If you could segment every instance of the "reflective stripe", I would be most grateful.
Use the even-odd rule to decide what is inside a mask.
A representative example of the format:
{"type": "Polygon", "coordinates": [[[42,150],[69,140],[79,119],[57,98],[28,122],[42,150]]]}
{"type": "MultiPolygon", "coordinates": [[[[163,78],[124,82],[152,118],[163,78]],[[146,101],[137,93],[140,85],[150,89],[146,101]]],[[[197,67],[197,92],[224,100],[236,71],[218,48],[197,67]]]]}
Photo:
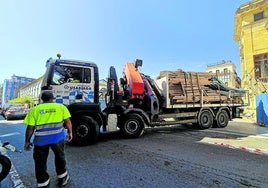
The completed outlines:
{"type": "Polygon", "coordinates": [[[66,176],[68,174],[67,171],[65,172],[64,173],[57,176],[58,178],[62,178],[66,176]]]}
{"type": "Polygon", "coordinates": [[[44,131],[37,131],[35,132],[35,136],[43,136],[55,134],[61,133],[63,131],[64,127],[61,128],[56,130],[44,131]]]}
{"type": "Polygon", "coordinates": [[[38,187],[43,187],[47,186],[50,182],[50,180],[49,178],[46,182],[42,183],[38,183],[37,186],[38,187]]]}
{"type": "Polygon", "coordinates": [[[36,128],[36,130],[40,130],[46,128],[53,128],[62,127],[62,122],[58,123],[54,123],[42,125],[35,126],[36,128]]]}

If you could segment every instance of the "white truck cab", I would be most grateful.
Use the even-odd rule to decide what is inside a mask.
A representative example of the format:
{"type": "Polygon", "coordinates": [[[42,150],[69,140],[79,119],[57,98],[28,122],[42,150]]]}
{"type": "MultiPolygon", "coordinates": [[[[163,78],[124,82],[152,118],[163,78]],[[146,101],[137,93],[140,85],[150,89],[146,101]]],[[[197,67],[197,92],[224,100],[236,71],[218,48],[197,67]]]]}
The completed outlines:
{"type": "Polygon", "coordinates": [[[53,91],[56,102],[64,104],[68,106],[69,105],[78,102],[85,102],[98,103],[99,84],[98,69],[95,63],[83,61],[66,60],[58,59],[54,59],[50,58],[46,63],[47,70],[44,77],[42,85],[42,90],[48,89],[53,91]]]}

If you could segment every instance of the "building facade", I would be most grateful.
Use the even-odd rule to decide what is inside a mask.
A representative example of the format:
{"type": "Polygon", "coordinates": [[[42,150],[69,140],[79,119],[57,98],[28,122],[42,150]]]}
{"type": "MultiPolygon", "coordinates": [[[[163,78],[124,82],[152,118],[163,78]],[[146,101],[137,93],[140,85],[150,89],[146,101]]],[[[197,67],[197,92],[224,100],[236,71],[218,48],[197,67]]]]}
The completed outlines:
{"type": "Polygon", "coordinates": [[[20,97],[27,96],[31,96],[34,102],[33,106],[34,105],[37,105],[39,102],[39,98],[41,91],[41,87],[43,79],[43,76],[39,78],[20,88],[18,95],[20,97]]]}
{"type": "Polygon", "coordinates": [[[3,88],[2,84],[0,84],[0,108],[2,105],[2,98],[3,88]]]}
{"type": "Polygon", "coordinates": [[[256,95],[267,92],[268,80],[268,0],[254,0],[240,6],[237,10],[235,14],[235,21],[234,40],[239,43],[240,59],[241,67],[242,83],[242,87],[249,90],[250,98],[250,106],[244,110],[249,114],[256,117],[256,100],[255,102],[256,95]]]}
{"type": "Polygon", "coordinates": [[[2,102],[1,100],[2,105],[6,104],[10,100],[18,97],[18,93],[20,88],[26,85],[36,79],[24,77],[14,75],[10,78],[12,79],[5,79],[3,84],[2,91],[2,102]]]}
{"type": "MultiPolygon", "coordinates": [[[[39,103],[39,99],[40,97],[42,84],[44,76],[41,77],[24,86],[20,88],[19,92],[18,93],[18,97],[29,96],[31,96],[34,102],[33,106],[37,105],[39,103]]],[[[99,88],[100,100],[104,100],[107,90],[107,81],[103,79],[102,78],[99,82],[99,88]]]]}
{"type": "Polygon", "coordinates": [[[239,88],[241,87],[241,80],[238,76],[236,72],[236,66],[230,61],[225,61],[223,60],[222,62],[213,64],[207,66],[206,71],[207,72],[215,74],[217,78],[221,81],[226,85],[230,87],[239,88]]]}

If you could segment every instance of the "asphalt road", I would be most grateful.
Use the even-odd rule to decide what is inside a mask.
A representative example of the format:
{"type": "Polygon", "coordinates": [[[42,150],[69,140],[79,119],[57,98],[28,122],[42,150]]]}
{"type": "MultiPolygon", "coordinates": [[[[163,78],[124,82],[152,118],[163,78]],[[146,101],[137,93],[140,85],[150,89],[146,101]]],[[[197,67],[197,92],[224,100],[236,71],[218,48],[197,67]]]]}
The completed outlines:
{"type": "MultiPolygon", "coordinates": [[[[147,129],[144,135],[137,139],[123,139],[116,133],[103,135],[97,144],[82,147],[66,146],[66,155],[68,162],[68,166],[71,177],[71,182],[67,187],[87,188],[126,187],[160,188],[165,187],[252,187],[268,187],[268,156],[266,153],[268,146],[268,141],[266,135],[268,132],[268,127],[260,127],[253,124],[239,121],[234,121],[229,123],[229,127],[222,129],[213,128],[206,130],[201,130],[191,127],[181,126],[147,129]],[[253,149],[259,149],[256,153],[253,149]],[[256,145],[251,145],[253,141],[256,145]]],[[[5,181],[2,182],[2,187],[36,187],[33,167],[32,152],[27,152],[23,151],[22,153],[8,153],[15,168],[5,181]]],[[[0,142],[9,141],[19,149],[23,149],[25,125],[20,121],[10,121],[0,120],[0,142]]],[[[56,176],[53,164],[53,153],[50,154],[48,166],[48,171],[51,176],[51,188],[55,187],[56,176]]]]}

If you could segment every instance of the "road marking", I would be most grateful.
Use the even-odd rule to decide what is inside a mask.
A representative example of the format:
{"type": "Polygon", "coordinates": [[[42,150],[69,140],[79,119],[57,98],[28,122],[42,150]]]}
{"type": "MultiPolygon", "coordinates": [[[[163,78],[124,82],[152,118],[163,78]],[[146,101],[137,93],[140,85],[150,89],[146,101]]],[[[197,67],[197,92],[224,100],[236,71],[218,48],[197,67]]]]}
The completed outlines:
{"type": "Polygon", "coordinates": [[[11,133],[0,135],[0,137],[6,137],[16,135],[22,134],[18,132],[14,132],[12,133],[11,133]]]}
{"type": "Polygon", "coordinates": [[[23,120],[16,120],[10,121],[4,120],[0,120],[0,124],[4,123],[3,124],[11,125],[21,123],[23,123],[23,120]]]}

